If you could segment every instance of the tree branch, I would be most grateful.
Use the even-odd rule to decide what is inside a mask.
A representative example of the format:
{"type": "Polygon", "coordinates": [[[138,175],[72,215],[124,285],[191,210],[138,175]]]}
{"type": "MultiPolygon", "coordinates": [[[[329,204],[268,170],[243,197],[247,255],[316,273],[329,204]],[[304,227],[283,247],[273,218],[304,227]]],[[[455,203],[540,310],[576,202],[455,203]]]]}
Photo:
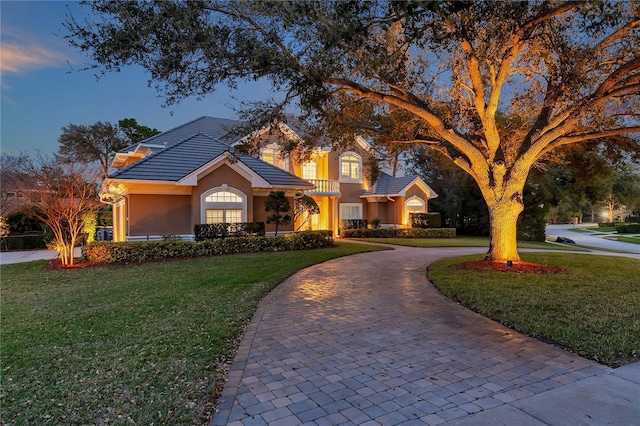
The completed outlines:
{"type": "Polygon", "coordinates": [[[624,127],[615,129],[611,129],[597,132],[584,133],[563,137],[558,139],[554,142],[547,145],[541,152],[540,157],[553,150],[561,146],[598,139],[606,138],[616,136],[640,133],[640,126],[635,127],[624,127]]]}
{"type": "MultiPolygon", "coordinates": [[[[555,17],[563,14],[567,12],[581,7],[580,2],[573,2],[569,2],[563,3],[554,8],[550,9],[543,14],[527,22],[523,25],[523,29],[531,30],[538,25],[555,17]]],[[[549,2],[544,2],[547,4],[549,2]]]]}

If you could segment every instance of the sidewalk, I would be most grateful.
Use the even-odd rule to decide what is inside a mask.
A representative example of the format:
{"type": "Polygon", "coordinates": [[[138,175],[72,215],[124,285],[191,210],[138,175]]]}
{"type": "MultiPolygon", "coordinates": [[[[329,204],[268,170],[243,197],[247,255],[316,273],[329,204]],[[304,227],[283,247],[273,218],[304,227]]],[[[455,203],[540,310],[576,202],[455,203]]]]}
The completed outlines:
{"type": "Polygon", "coordinates": [[[402,247],[392,251],[362,254],[333,260],[301,271],[284,282],[263,300],[247,330],[230,370],[217,411],[209,425],[435,425],[440,424],[463,425],[636,425],[640,416],[640,362],[614,370],[516,332],[466,309],[443,296],[424,278],[427,265],[438,259],[456,255],[484,252],[484,248],[419,249],[402,247]]]}
{"type": "MultiPolygon", "coordinates": [[[[0,252],[0,265],[27,262],[37,260],[45,260],[56,259],[58,255],[57,251],[48,250],[29,250],[27,251],[22,251],[0,252]]],[[[74,257],[81,257],[81,248],[77,246],[74,250],[74,257]]]]}

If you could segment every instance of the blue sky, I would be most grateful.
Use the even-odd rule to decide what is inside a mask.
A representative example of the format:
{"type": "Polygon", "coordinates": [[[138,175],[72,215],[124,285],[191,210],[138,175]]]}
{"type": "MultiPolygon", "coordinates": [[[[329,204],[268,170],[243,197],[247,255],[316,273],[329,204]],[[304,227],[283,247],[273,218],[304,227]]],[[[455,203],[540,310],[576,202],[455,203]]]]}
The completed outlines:
{"type": "Polygon", "coordinates": [[[268,85],[259,83],[246,83],[234,92],[222,87],[204,100],[188,99],[177,105],[163,108],[163,101],[154,89],[147,86],[148,76],[141,68],[131,67],[119,73],[109,73],[97,81],[93,71],[80,71],[89,60],[66,44],[62,23],[70,10],[74,15],[88,13],[76,3],[67,1],[10,1],[0,0],[1,34],[0,74],[1,82],[1,129],[0,148],[3,152],[16,154],[22,152],[33,156],[36,152],[51,153],[58,151],[58,139],[62,127],[71,124],[92,124],[98,121],[115,123],[124,118],[134,118],[141,124],[164,131],[204,115],[236,119],[233,107],[238,107],[240,101],[270,97],[268,85]]]}

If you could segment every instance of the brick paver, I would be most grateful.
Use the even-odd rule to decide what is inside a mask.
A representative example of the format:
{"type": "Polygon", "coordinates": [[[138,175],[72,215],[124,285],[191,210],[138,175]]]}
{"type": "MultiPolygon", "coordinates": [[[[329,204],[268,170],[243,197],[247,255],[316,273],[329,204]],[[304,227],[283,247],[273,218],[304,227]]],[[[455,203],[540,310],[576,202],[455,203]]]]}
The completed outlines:
{"type": "Polygon", "coordinates": [[[427,249],[399,248],[393,251],[375,252],[338,259],[308,268],[285,281],[262,302],[243,339],[211,425],[297,424],[440,424],[531,396],[603,372],[605,367],[518,333],[463,308],[444,297],[425,279],[426,266],[438,258],[479,251],[475,249],[427,249]]]}

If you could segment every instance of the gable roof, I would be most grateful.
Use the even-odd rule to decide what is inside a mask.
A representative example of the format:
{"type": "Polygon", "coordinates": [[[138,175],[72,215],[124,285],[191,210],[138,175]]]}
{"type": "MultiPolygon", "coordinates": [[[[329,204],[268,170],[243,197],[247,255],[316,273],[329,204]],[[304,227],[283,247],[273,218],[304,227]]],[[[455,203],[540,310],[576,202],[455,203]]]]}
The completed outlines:
{"type": "Polygon", "coordinates": [[[237,120],[212,117],[203,116],[164,132],[160,133],[142,141],[131,145],[120,150],[119,153],[130,153],[135,152],[140,145],[145,146],[150,146],[153,151],[170,147],[175,144],[180,142],[187,138],[199,133],[206,135],[228,145],[234,141],[228,135],[233,128],[242,124],[237,120]]]}
{"type": "Polygon", "coordinates": [[[419,176],[409,176],[395,177],[381,171],[373,186],[369,190],[364,192],[360,197],[363,198],[374,196],[381,196],[385,197],[396,196],[404,196],[409,188],[414,185],[417,185],[423,189],[427,194],[429,198],[435,198],[438,196],[419,176]]]}
{"type": "MultiPolygon", "coordinates": [[[[120,180],[154,181],[163,182],[178,182],[215,160],[226,158],[226,154],[231,154],[227,144],[202,133],[198,133],[178,142],[174,141],[170,146],[154,153],[111,174],[108,178],[120,180]]],[[[246,155],[236,156],[237,160],[247,167],[254,173],[259,176],[271,186],[292,186],[304,188],[314,187],[311,183],[257,158],[246,155]]]]}

